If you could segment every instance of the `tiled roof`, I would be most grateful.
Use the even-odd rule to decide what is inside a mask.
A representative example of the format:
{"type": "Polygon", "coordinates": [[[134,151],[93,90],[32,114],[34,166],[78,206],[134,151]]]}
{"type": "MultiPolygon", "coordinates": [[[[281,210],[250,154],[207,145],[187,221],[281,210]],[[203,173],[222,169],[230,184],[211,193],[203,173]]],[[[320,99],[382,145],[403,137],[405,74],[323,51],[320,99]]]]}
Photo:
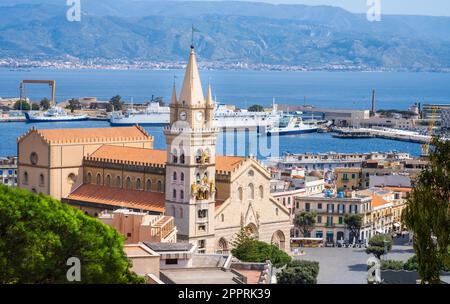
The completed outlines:
{"type": "Polygon", "coordinates": [[[389,202],[385,200],[380,196],[375,194],[373,195],[372,196],[372,207],[378,207],[389,203],[389,202]]]}
{"type": "Polygon", "coordinates": [[[122,141],[145,140],[153,139],[145,130],[138,126],[133,126],[131,127],[101,128],[91,128],[69,129],[62,129],[40,130],[32,129],[27,133],[19,138],[19,140],[24,137],[33,132],[35,132],[41,136],[45,141],[52,143],[69,143],[92,142],[122,141]]]}
{"type": "MultiPolygon", "coordinates": [[[[123,163],[135,163],[150,164],[165,165],[167,160],[167,154],[165,150],[158,150],[143,148],[124,147],[120,146],[103,145],[88,157],[85,159],[91,160],[98,159],[106,161],[110,160],[113,161],[117,161],[123,163]]],[[[236,168],[245,161],[245,157],[227,156],[216,156],[216,171],[232,172],[236,168]]]]}
{"type": "Polygon", "coordinates": [[[216,156],[216,170],[219,171],[225,171],[229,172],[232,171],[245,161],[245,157],[227,156],[216,156]]]}
{"type": "Polygon", "coordinates": [[[157,150],[145,148],[141,148],[127,147],[107,145],[103,145],[89,156],[85,159],[97,159],[117,161],[123,163],[132,162],[136,162],[144,164],[152,164],[165,165],[167,157],[165,150],[157,150]]]}
{"type": "Polygon", "coordinates": [[[108,205],[112,206],[129,208],[134,209],[140,209],[145,211],[164,212],[165,200],[164,193],[160,193],[125,189],[100,186],[88,184],[84,184],[77,189],[68,196],[69,201],[70,200],[108,205]]]}
{"type": "Polygon", "coordinates": [[[387,186],[382,188],[384,189],[396,192],[405,192],[407,193],[412,191],[412,188],[410,187],[393,187],[387,186]]]}

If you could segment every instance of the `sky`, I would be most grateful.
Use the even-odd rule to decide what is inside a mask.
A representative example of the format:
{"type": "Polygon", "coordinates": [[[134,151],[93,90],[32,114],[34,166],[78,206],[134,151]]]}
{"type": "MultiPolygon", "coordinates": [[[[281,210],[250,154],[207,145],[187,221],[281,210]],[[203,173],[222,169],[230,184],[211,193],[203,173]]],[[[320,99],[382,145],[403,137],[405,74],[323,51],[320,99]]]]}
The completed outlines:
{"type": "MultiPolygon", "coordinates": [[[[379,0],[381,4],[381,12],[387,14],[397,14],[420,15],[443,16],[450,16],[450,0],[379,0]]],[[[248,1],[261,2],[292,4],[321,5],[331,5],[341,7],[349,11],[357,13],[366,13],[368,7],[366,2],[377,1],[377,0],[245,0],[248,1]]]]}

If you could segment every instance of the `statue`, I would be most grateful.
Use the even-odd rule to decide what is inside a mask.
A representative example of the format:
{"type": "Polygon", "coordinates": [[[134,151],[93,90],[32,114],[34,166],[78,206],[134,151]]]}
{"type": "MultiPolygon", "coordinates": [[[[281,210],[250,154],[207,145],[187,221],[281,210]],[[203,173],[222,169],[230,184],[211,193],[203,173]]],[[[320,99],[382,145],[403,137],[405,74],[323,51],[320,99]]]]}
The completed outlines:
{"type": "Polygon", "coordinates": [[[194,184],[192,184],[191,189],[191,193],[194,198],[196,196],[198,192],[197,186],[194,182],[194,184]]]}
{"type": "Polygon", "coordinates": [[[201,163],[204,164],[207,162],[207,155],[205,151],[202,151],[201,158],[201,163]]]}
{"type": "Polygon", "coordinates": [[[208,183],[208,178],[206,174],[205,174],[202,180],[202,185],[207,185],[208,183]]]}

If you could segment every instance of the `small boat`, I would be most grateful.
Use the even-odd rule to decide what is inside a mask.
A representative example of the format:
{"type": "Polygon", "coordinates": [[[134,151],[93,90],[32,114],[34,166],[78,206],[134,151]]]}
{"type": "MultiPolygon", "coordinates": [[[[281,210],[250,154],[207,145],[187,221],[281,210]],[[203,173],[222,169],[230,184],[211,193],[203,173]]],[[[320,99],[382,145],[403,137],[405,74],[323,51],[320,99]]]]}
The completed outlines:
{"type": "Polygon", "coordinates": [[[318,126],[314,124],[304,124],[302,118],[297,116],[288,116],[290,115],[284,117],[280,122],[278,127],[271,127],[267,129],[267,135],[292,135],[299,134],[312,133],[317,132],[318,126]]]}
{"type": "Polygon", "coordinates": [[[52,106],[48,111],[42,113],[40,112],[24,112],[25,116],[28,122],[51,122],[72,121],[83,121],[88,119],[87,115],[73,115],[66,112],[60,107],[56,106],[52,106]]]}
{"type": "Polygon", "coordinates": [[[113,112],[110,117],[109,121],[112,126],[126,126],[140,124],[138,125],[151,126],[164,126],[170,123],[170,108],[168,107],[160,106],[160,104],[156,102],[151,102],[144,111],[138,111],[132,108],[124,113],[120,112],[113,112]]]}

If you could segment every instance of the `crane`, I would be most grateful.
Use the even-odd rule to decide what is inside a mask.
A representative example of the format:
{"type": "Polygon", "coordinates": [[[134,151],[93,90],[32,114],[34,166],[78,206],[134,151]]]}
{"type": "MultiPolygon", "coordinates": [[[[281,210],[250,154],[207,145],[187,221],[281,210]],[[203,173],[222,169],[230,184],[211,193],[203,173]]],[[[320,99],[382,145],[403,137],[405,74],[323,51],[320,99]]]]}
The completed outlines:
{"type": "MultiPolygon", "coordinates": [[[[438,108],[437,106],[433,106],[429,124],[428,126],[427,135],[431,137],[433,136],[433,129],[435,125],[436,121],[436,115],[438,108]]],[[[422,145],[422,153],[421,153],[423,157],[428,157],[429,155],[430,141],[422,145]]]]}
{"type": "Polygon", "coordinates": [[[25,84],[48,84],[51,88],[51,98],[50,103],[52,107],[55,103],[55,80],[22,80],[20,84],[20,99],[23,100],[24,100],[25,96],[25,84]]]}

